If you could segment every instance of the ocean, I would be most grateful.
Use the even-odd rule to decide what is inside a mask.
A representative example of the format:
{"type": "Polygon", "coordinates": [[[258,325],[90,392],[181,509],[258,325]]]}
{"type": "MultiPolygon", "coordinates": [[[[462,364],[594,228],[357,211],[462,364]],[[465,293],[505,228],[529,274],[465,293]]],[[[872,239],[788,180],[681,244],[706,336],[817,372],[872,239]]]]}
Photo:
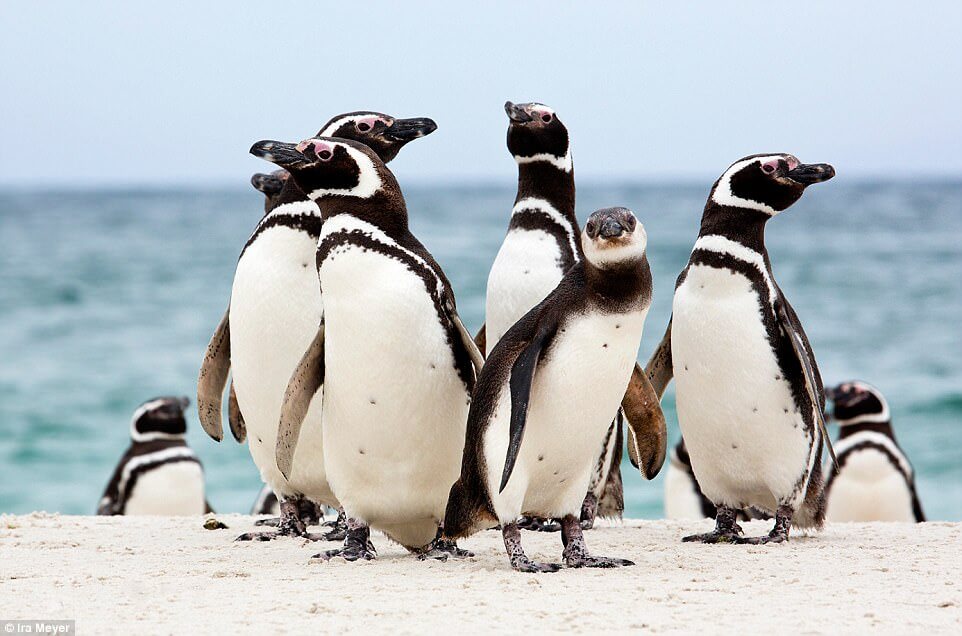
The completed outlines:
{"type": "MultiPolygon", "coordinates": [[[[129,415],[142,400],[161,394],[195,395],[197,373],[208,339],[227,305],[237,255],[262,212],[262,196],[253,190],[24,191],[0,194],[0,514],[40,510],[92,515],[116,462],[128,444],[129,415]]],[[[805,324],[826,383],[858,378],[877,385],[889,399],[898,440],[915,466],[922,503],[930,519],[962,521],[962,182],[902,183],[846,182],[843,178],[812,188],[798,204],[768,224],[767,242],[777,280],[805,324]]],[[[405,189],[413,230],[437,258],[455,287],[461,315],[472,330],[481,324],[487,272],[503,238],[514,196],[514,183],[464,187],[422,185],[405,189]]],[[[669,315],[674,281],[689,255],[708,189],[708,182],[692,185],[637,183],[581,186],[578,192],[579,219],[601,206],[624,205],[632,208],[647,228],[655,295],[639,357],[644,361],[661,338],[669,315]]],[[[210,503],[220,512],[247,512],[261,485],[247,450],[229,438],[217,445],[204,434],[191,407],[188,440],[205,465],[210,503]]],[[[662,515],[662,477],[647,483],[624,461],[627,516],[657,519],[662,515]]],[[[673,441],[679,435],[671,390],[663,401],[673,441]]]]}

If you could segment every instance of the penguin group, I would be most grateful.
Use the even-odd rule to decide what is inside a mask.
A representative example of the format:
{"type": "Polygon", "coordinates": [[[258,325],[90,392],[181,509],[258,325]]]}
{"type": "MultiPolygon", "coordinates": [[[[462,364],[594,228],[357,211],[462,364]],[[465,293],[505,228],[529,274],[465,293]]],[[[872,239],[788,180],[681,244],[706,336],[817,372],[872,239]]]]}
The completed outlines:
{"type": "MultiPolygon", "coordinates": [[[[204,355],[198,379],[197,412],[205,433],[221,442],[224,396],[231,438],[246,445],[265,485],[251,512],[275,516],[237,539],[263,541],[286,537],[342,542],[313,558],[365,561],[377,558],[372,529],[424,560],[473,557],[461,544],[476,532],[499,528],[511,568],[525,572],[632,565],[631,560],[591,553],[584,536],[598,517],[621,517],[624,505],[620,466],[623,449],[644,479],[655,478],[668,455],[666,422],[659,402],[673,379],[683,441],[670,453],[670,497],[689,497],[672,516],[715,517],[714,530],[684,537],[685,542],[777,543],[788,539],[791,527],[814,528],[854,510],[860,479],[874,479],[891,518],[921,518],[911,466],[894,441],[884,397],[866,384],[850,382],[826,391],[801,321],[775,280],[764,239],[766,222],[795,203],[810,186],[834,177],[832,165],[803,163],[788,153],[750,155],[731,164],[711,188],[688,264],[678,277],[666,334],[644,367],[636,362],[653,293],[646,227],[633,211],[619,206],[598,209],[580,226],[576,218],[574,170],[569,132],[555,111],[542,103],[506,103],[507,147],[517,166],[518,186],[503,242],[488,276],[484,324],[470,332],[459,315],[455,294],[442,266],[410,230],[410,215],[401,187],[388,165],[407,144],[436,132],[435,121],[362,110],[336,115],[305,140],[255,142],[249,152],[275,166],[250,181],[264,196],[264,213],[240,250],[229,300],[204,355]],[[529,559],[521,543],[523,530],[558,530],[563,544],[559,563],[529,559]],[[748,515],[770,517],[774,528],[764,536],[745,537],[738,522],[748,515]],[[837,419],[844,431],[836,458],[826,431],[826,419],[837,419]],[[827,479],[822,469],[823,448],[832,456],[827,479]],[[826,395],[836,408],[826,417],[826,395]]],[[[164,479],[183,501],[176,515],[208,512],[200,464],[184,442],[186,399],[160,398],[141,405],[130,428],[133,441],[99,505],[103,514],[149,514],[140,501],[164,479]]]]}

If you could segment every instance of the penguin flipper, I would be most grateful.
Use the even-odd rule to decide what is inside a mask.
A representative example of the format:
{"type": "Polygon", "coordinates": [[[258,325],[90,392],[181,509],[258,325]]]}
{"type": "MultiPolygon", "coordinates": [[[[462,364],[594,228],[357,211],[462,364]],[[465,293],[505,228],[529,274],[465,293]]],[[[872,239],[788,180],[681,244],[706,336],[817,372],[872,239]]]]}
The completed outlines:
{"type": "Polygon", "coordinates": [[[446,306],[446,310],[450,319],[455,326],[459,334],[460,338],[470,357],[475,370],[475,378],[480,372],[484,363],[484,358],[482,353],[475,341],[466,328],[461,320],[452,299],[448,299],[446,306]]]}
{"type": "Polygon", "coordinates": [[[486,324],[482,324],[482,325],[477,333],[474,338],[474,341],[479,350],[483,353],[486,351],[486,324]]]}
{"type": "Polygon", "coordinates": [[[234,437],[238,443],[243,443],[246,438],[246,425],[236,397],[233,382],[231,382],[229,390],[228,413],[228,417],[230,429],[234,437]]]}
{"type": "Polygon", "coordinates": [[[775,302],[775,314],[782,331],[791,343],[794,352],[803,371],[805,386],[812,404],[816,421],[836,472],[839,468],[837,457],[828,433],[823,413],[823,392],[820,387],[820,383],[816,377],[816,371],[802,336],[795,327],[797,320],[793,321],[788,312],[787,303],[782,297],[775,302]]]}
{"type": "Polygon", "coordinates": [[[324,363],[324,339],[325,329],[323,318],[316,335],[291,377],[285,393],[280,418],[275,450],[277,466],[285,478],[290,478],[294,454],[298,441],[300,431],[313,397],[323,384],[325,368],[324,363]]]}
{"type": "Polygon", "coordinates": [[[628,426],[628,452],[630,461],[646,479],[653,479],[659,472],[666,458],[667,440],[666,420],[660,406],[659,398],[652,385],[646,372],[636,363],[632,371],[631,378],[622,402],[622,406],[628,426]]]}
{"type": "Polygon", "coordinates": [[[665,334],[646,365],[645,373],[659,401],[663,396],[667,387],[673,377],[673,369],[671,345],[671,320],[670,318],[665,334]]]}
{"type": "Polygon", "coordinates": [[[230,369],[230,350],[229,307],[216,329],[209,343],[199,372],[197,394],[198,415],[203,428],[212,439],[219,442],[223,439],[222,412],[222,398],[230,369]]]}
{"type": "Polygon", "coordinates": [[[517,357],[511,369],[509,383],[511,402],[511,410],[509,430],[509,442],[499,493],[503,491],[507,484],[517,459],[525,428],[531,389],[536,368],[542,352],[551,340],[555,332],[556,324],[553,320],[550,324],[539,324],[533,338],[526,344],[517,357]]]}

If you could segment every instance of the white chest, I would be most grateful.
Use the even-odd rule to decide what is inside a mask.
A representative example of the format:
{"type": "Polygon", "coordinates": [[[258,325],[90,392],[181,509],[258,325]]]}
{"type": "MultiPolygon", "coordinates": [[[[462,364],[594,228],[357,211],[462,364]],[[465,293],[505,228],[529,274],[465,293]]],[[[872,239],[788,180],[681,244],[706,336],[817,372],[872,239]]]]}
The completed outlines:
{"type": "Polygon", "coordinates": [[[830,521],[850,521],[857,522],[880,521],[915,521],[911,492],[902,472],[893,464],[888,455],[879,448],[867,447],[850,450],[860,442],[867,441],[882,445],[909,471],[908,465],[898,448],[883,435],[871,433],[860,433],[844,438],[836,447],[843,465],[839,474],[835,476],[827,499],[826,518],[830,521]]]}
{"type": "Polygon", "coordinates": [[[556,239],[544,231],[515,229],[508,232],[489,274],[486,299],[486,332],[487,352],[491,351],[497,342],[511,326],[548,295],[558,284],[564,274],[560,250],[556,239]]]}
{"type": "Polygon", "coordinates": [[[748,279],[729,270],[692,265],[685,281],[674,295],[671,342],[679,421],[692,461],[693,470],[705,494],[716,503],[740,506],[752,504],[770,508],[793,492],[799,477],[808,469],[811,441],[768,339],[759,298],[748,279]]]}
{"type": "Polygon", "coordinates": [[[203,472],[199,464],[189,461],[179,461],[158,466],[139,475],[127,500],[124,515],[163,515],[170,516],[199,515],[204,513],[206,508],[203,472]]]}

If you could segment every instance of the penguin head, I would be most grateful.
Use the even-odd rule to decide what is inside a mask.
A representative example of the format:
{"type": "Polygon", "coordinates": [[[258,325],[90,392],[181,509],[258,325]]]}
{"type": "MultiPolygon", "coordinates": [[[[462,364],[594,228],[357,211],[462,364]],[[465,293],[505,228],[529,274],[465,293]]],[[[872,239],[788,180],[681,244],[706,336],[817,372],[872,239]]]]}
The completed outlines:
{"type": "Polygon", "coordinates": [[[266,198],[265,205],[265,212],[271,210],[275,205],[283,189],[284,185],[291,175],[285,170],[279,169],[268,174],[262,173],[256,173],[251,178],[251,183],[253,187],[264,194],[266,198]]]}
{"type": "Polygon", "coordinates": [[[885,398],[877,388],[865,382],[852,380],[825,389],[826,397],[834,403],[831,415],[841,426],[862,423],[887,423],[890,419],[889,407],[885,398]]]}
{"type": "Polygon", "coordinates": [[[709,201],[718,205],[756,210],[772,216],[788,208],[801,197],[806,187],[833,178],[836,172],[830,164],[802,164],[794,155],[777,153],[748,156],[733,163],[714,184],[709,201]]]}
{"type": "Polygon", "coordinates": [[[569,147],[568,130],[550,107],[537,103],[515,104],[507,100],[504,107],[510,121],[507,134],[507,145],[509,150],[519,164],[539,162],[547,162],[566,172],[572,171],[572,162],[569,147]]]}
{"type": "Polygon", "coordinates": [[[586,259],[592,264],[600,269],[628,264],[642,260],[645,256],[647,241],[647,235],[643,226],[629,209],[621,207],[614,207],[598,210],[591,214],[583,230],[581,240],[586,259]]]}
{"type": "Polygon", "coordinates": [[[360,111],[336,116],[321,128],[315,137],[333,137],[357,141],[371,148],[383,162],[387,163],[394,159],[402,148],[409,142],[430,134],[437,129],[436,123],[430,118],[417,118],[401,119],[377,112],[360,111]]]}
{"type": "Polygon", "coordinates": [[[397,189],[396,181],[383,162],[371,148],[358,142],[341,138],[318,137],[305,140],[297,144],[268,140],[256,142],[250,149],[251,154],[271,162],[288,171],[298,186],[313,200],[335,197],[371,198],[384,189],[397,189]]]}
{"type": "Polygon", "coordinates": [[[166,396],[151,399],[140,405],[134,413],[131,420],[130,431],[131,438],[135,442],[144,442],[162,439],[182,439],[186,433],[186,420],[184,412],[191,402],[187,397],[166,396]]]}

